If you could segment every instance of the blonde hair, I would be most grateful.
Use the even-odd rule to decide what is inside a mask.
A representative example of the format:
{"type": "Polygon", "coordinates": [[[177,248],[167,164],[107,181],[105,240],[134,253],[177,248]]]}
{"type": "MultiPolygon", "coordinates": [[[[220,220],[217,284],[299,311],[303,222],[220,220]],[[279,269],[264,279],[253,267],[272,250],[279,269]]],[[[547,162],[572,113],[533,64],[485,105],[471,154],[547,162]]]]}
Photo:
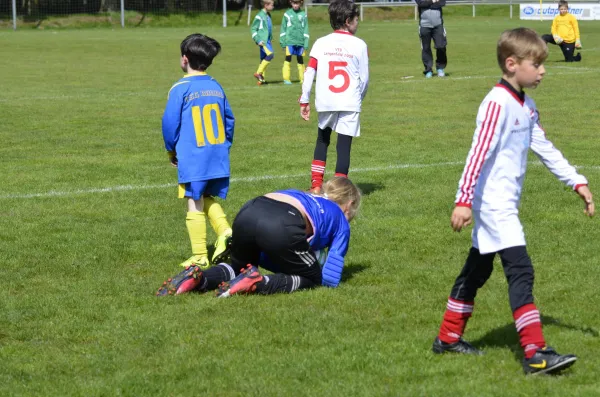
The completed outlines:
{"type": "Polygon", "coordinates": [[[532,29],[522,27],[504,31],[501,35],[497,45],[497,59],[500,67],[504,73],[508,73],[506,66],[506,60],[510,57],[515,57],[519,63],[525,59],[529,59],[540,64],[544,62],[548,55],[548,49],[546,44],[540,36],[532,29]]]}
{"type": "Polygon", "coordinates": [[[261,3],[263,6],[267,4],[274,4],[274,0],[261,0],[261,3]]]}
{"type": "Polygon", "coordinates": [[[330,200],[335,202],[339,205],[342,206],[350,203],[348,216],[350,221],[355,217],[359,209],[361,201],[361,192],[359,188],[352,183],[352,181],[344,177],[333,177],[324,184],[323,189],[323,195],[330,200]]]}

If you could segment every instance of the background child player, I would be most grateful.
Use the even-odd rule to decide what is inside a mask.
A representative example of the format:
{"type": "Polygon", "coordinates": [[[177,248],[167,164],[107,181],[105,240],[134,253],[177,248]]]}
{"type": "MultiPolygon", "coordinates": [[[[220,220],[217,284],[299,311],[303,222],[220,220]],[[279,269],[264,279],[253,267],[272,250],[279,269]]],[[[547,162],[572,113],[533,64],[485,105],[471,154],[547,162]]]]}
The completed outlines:
{"type": "Polygon", "coordinates": [[[280,33],[280,45],[285,51],[285,59],[282,71],[284,84],[291,85],[291,64],[292,56],[296,55],[299,80],[302,84],[305,69],[304,62],[304,57],[309,44],[309,31],[308,22],[306,14],[301,8],[302,4],[302,0],[291,0],[290,3],[292,8],[288,9],[283,16],[280,33]]]}
{"type": "Polygon", "coordinates": [[[516,327],[524,353],[523,368],[526,374],[557,372],[572,365],[577,358],[573,355],[560,355],[546,344],[542,331],[541,319],[532,294],[534,279],[533,267],[526,249],[524,233],[517,213],[530,148],[557,178],[575,190],[585,202],[585,213],[591,217],[594,213],[594,206],[586,178],[579,174],[545,136],[534,101],[523,92],[522,88],[536,88],[545,74],[543,63],[547,56],[547,45],[532,29],[519,28],[503,32],[497,46],[497,57],[503,76],[499,83],[489,92],[480,106],[476,121],[477,125],[456,196],[456,205],[451,218],[451,224],[455,232],[470,224],[473,216],[475,222],[472,234],[472,246],[463,268],[456,280],[450,294],[440,330],[433,344],[433,351],[439,354],[447,352],[474,354],[482,353],[462,339],[468,319],[472,316],[476,294],[492,274],[494,255],[499,254],[508,283],[509,299],[516,327]]]}
{"type": "Polygon", "coordinates": [[[231,229],[221,206],[214,200],[213,195],[225,199],[228,191],[230,171],[229,154],[234,132],[234,117],[222,87],[205,72],[221,49],[217,41],[201,34],[192,34],[184,39],[181,45],[181,56],[180,65],[186,75],[172,86],[169,92],[167,104],[162,120],[162,129],[165,145],[172,165],[178,168],[179,198],[187,198],[188,209],[186,223],[192,247],[193,256],[180,265],[185,266],[196,264],[204,269],[210,266],[206,244],[206,214],[217,236],[213,262],[220,262],[226,254],[227,239],[231,234],[231,229]]]}
{"type": "Polygon", "coordinates": [[[446,4],[446,0],[415,0],[418,7],[419,17],[419,35],[421,42],[421,54],[424,67],[424,74],[426,78],[431,78],[433,75],[432,69],[433,65],[433,56],[431,48],[431,41],[433,40],[436,50],[436,70],[438,77],[445,77],[445,69],[447,65],[447,56],[446,49],[447,43],[446,32],[443,23],[443,8],[446,4]]]}
{"type": "Polygon", "coordinates": [[[274,7],[274,0],[262,0],[263,8],[258,12],[253,21],[251,28],[252,38],[256,44],[260,47],[259,53],[260,57],[260,62],[257,71],[254,75],[260,85],[266,83],[265,78],[266,70],[274,56],[274,53],[271,41],[272,41],[272,21],[270,13],[274,7]]]}
{"type": "Polygon", "coordinates": [[[360,136],[360,115],[362,102],[367,92],[369,79],[368,56],[367,46],[364,41],[354,36],[357,30],[359,13],[357,5],[349,0],[333,0],[329,6],[330,23],[334,32],[317,40],[311,49],[309,63],[306,70],[300,100],[301,117],[308,122],[310,115],[310,107],[309,102],[313,80],[316,74],[315,103],[318,116],[318,134],[311,169],[311,192],[320,193],[326,165],[327,152],[332,130],[338,133],[336,149],[337,153],[335,176],[348,176],[352,138],[360,136]]]}
{"type": "Polygon", "coordinates": [[[566,62],[576,62],[581,61],[581,54],[579,53],[575,56],[573,55],[576,48],[582,48],[580,39],[580,35],[577,18],[568,12],[568,2],[564,0],[558,2],[559,14],[554,18],[551,29],[551,34],[542,35],[543,40],[548,43],[558,45],[562,51],[566,62]]]}
{"type": "Polygon", "coordinates": [[[231,250],[231,265],[221,263],[205,271],[193,265],[163,284],[156,295],[179,294],[192,291],[203,292],[220,288],[216,296],[225,297],[240,293],[252,293],[271,294],[281,292],[289,293],[301,289],[319,286],[337,287],[340,282],[350,236],[349,222],[357,213],[361,199],[360,191],[349,179],[338,177],[327,182],[323,188],[327,198],[295,190],[284,190],[264,195],[251,200],[244,205],[234,220],[231,250]],[[329,249],[326,261],[321,269],[314,251],[329,249]],[[259,274],[258,265],[274,273],[269,275],[259,274]]]}

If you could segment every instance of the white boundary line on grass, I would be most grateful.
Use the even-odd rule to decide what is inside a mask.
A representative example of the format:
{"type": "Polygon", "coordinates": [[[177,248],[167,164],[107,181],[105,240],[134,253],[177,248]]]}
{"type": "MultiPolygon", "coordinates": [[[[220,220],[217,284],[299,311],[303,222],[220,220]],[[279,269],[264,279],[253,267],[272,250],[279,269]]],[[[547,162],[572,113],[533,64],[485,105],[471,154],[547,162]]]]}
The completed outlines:
{"type": "MultiPolygon", "coordinates": [[[[168,184],[146,185],[125,185],[102,188],[95,188],[67,191],[52,191],[40,193],[0,195],[0,199],[24,199],[37,198],[60,197],[73,197],[71,196],[99,193],[108,193],[126,191],[172,188],[177,187],[176,183],[168,184]]],[[[460,165],[462,162],[441,162],[443,163],[421,164],[398,164],[378,167],[352,168],[350,172],[354,173],[391,170],[412,168],[416,169],[423,168],[460,165]]],[[[229,179],[231,183],[246,183],[267,180],[290,179],[304,177],[310,175],[306,172],[301,174],[273,175],[268,175],[234,178],[229,179]]]]}
{"type": "MultiPolygon", "coordinates": [[[[83,195],[97,193],[109,193],[126,191],[173,188],[177,185],[170,182],[170,184],[144,185],[125,185],[102,188],[95,188],[66,191],[53,191],[38,193],[0,195],[0,200],[11,199],[25,199],[38,198],[61,197],[73,197],[79,195],[83,195]]],[[[349,170],[353,173],[396,170],[403,169],[420,169],[436,167],[454,166],[463,165],[463,161],[459,162],[445,162],[426,164],[394,164],[386,166],[355,168],[349,170]]],[[[267,180],[290,179],[303,177],[307,177],[307,172],[300,174],[274,175],[267,175],[235,178],[231,178],[231,183],[246,183],[267,180]]],[[[600,165],[595,166],[574,166],[577,168],[600,170],[600,165]]],[[[529,162],[532,165],[541,165],[539,161],[529,162]]]]}
{"type": "MultiPolygon", "coordinates": [[[[6,102],[44,100],[69,100],[91,98],[100,96],[121,97],[139,97],[141,93],[89,93],[91,94],[68,95],[29,96],[5,98],[0,97],[0,103],[6,102]]],[[[557,66],[549,66],[547,76],[560,75],[573,75],[582,74],[600,71],[600,68],[596,68],[568,66],[557,66]],[[566,71],[552,72],[552,69],[561,69],[566,71]]],[[[463,80],[486,79],[498,79],[500,74],[490,75],[472,75],[452,77],[452,73],[443,79],[446,80],[463,80]]],[[[388,80],[380,82],[385,84],[390,83],[425,83],[429,80],[422,78],[412,78],[416,76],[405,76],[399,80],[388,80]],[[406,79],[411,77],[411,80],[406,79]]],[[[237,87],[229,87],[226,92],[235,91],[255,90],[258,86],[239,86],[237,87]]],[[[271,86],[283,88],[283,85],[275,85],[271,86]]]]}
{"type": "MultiPolygon", "coordinates": [[[[600,71],[600,69],[596,68],[577,67],[561,66],[550,66],[545,76],[565,75],[573,75],[582,74],[600,71]],[[555,68],[564,70],[566,71],[560,71],[554,72],[551,70],[555,68]]],[[[449,75],[443,78],[443,80],[464,80],[487,79],[499,79],[499,74],[493,75],[476,75],[460,76],[452,77],[452,72],[450,71],[449,75]]],[[[419,78],[421,79],[402,80],[398,82],[402,83],[406,83],[425,82],[429,80],[429,79],[419,78]]],[[[390,83],[392,81],[386,81],[386,83],[390,83]]]]}

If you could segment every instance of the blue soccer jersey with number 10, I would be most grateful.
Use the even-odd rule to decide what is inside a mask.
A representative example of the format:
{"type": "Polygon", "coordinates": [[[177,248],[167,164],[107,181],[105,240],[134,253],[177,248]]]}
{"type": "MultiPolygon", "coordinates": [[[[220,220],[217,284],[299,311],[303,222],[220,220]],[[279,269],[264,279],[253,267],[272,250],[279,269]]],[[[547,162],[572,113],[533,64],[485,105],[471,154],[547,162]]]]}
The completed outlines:
{"type": "Polygon", "coordinates": [[[234,117],[224,92],[220,84],[211,77],[205,74],[187,75],[174,84],[169,92],[167,104],[162,120],[162,131],[166,150],[176,152],[178,161],[178,183],[184,183],[198,181],[203,181],[230,176],[229,152],[233,140],[234,128],[234,117]]]}

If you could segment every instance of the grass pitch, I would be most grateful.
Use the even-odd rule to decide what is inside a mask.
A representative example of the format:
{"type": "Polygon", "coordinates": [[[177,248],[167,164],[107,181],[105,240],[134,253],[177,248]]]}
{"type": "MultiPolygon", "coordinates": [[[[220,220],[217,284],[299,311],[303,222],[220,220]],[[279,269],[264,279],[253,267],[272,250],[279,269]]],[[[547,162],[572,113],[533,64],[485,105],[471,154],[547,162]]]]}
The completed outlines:
{"type": "MultiPolygon", "coordinates": [[[[230,219],[247,199],[279,188],[307,188],[317,122],[303,122],[298,115],[299,85],[281,85],[282,52],[278,51],[266,77],[274,83],[258,88],[252,76],[259,61],[246,26],[222,28],[79,30],[1,32],[0,149],[0,276],[5,285],[0,292],[0,396],[141,396],[352,395],[433,396],[599,395],[600,349],[597,296],[600,230],[597,219],[585,219],[582,202],[532,158],[525,185],[521,216],[536,272],[535,300],[542,313],[547,341],[560,352],[578,354],[580,361],[563,376],[528,378],[522,374],[520,350],[509,307],[506,286],[500,265],[480,293],[465,337],[487,353],[484,357],[437,357],[430,352],[452,283],[470,247],[470,232],[453,233],[448,225],[458,179],[471,141],[478,104],[500,76],[495,59],[495,43],[502,30],[526,24],[545,34],[551,23],[479,17],[475,18],[448,17],[448,78],[423,79],[416,22],[364,22],[357,33],[370,45],[371,82],[362,117],[362,135],[353,145],[350,176],[366,193],[361,213],[354,222],[344,281],[338,289],[324,288],[287,295],[235,297],[223,300],[200,294],[158,300],[153,294],[164,279],[178,271],[177,264],[190,255],[183,202],[176,199],[176,172],[169,165],[162,143],[160,120],[170,85],[180,78],[178,45],[186,35],[198,30],[219,40],[224,49],[209,71],[225,88],[238,123],[232,152],[232,186],[224,207],[230,219]]],[[[593,192],[600,195],[598,90],[600,24],[582,21],[583,63],[566,65],[558,48],[551,47],[544,83],[533,92],[548,136],[588,178],[593,192]]],[[[313,39],[330,32],[328,24],[311,25],[313,39]]],[[[335,149],[330,147],[328,169],[335,163],[335,149]]]]}

